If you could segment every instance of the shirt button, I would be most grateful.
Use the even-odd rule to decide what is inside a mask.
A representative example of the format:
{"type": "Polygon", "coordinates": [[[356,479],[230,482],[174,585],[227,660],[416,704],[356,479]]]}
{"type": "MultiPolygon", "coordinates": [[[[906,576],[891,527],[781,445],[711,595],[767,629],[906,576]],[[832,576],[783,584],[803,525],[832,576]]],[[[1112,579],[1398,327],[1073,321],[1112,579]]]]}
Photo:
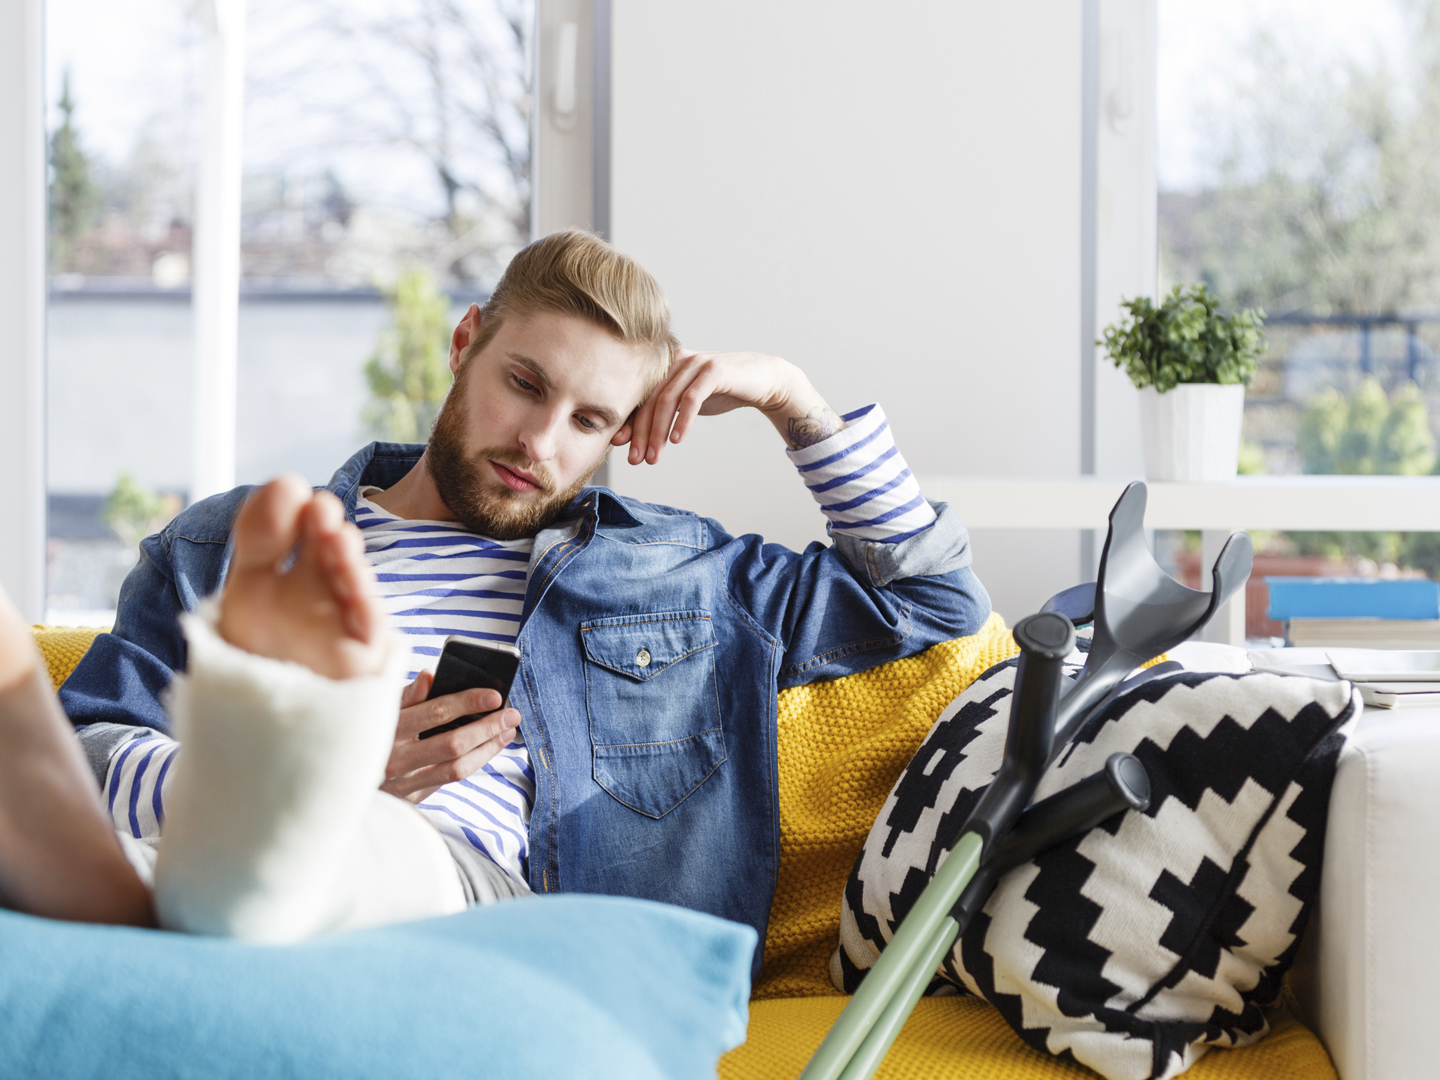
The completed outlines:
{"type": "Polygon", "coordinates": [[[642,668],[648,667],[652,658],[647,648],[642,647],[638,652],[635,659],[635,663],[642,668]]]}

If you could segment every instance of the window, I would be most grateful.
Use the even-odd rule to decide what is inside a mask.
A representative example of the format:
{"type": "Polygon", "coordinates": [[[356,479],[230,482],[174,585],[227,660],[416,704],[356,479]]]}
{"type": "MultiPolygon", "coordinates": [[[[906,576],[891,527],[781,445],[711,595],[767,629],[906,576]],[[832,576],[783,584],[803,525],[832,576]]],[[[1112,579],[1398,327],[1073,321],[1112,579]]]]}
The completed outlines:
{"type": "MultiPolygon", "coordinates": [[[[1437,465],[1436,424],[1440,411],[1440,142],[1440,6],[1383,0],[1368,4],[1263,0],[1245,3],[1161,0],[1158,70],[1160,286],[1205,281],[1229,307],[1265,309],[1269,348],[1247,397],[1242,470],[1273,473],[1430,473],[1437,465]]],[[[1440,539],[1431,535],[1336,533],[1260,536],[1255,576],[1282,573],[1436,573],[1440,568],[1440,539]]],[[[1280,630],[1251,604],[1250,634],[1280,630]]]]}
{"type": "MultiPolygon", "coordinates": [[[[422,440],[449,377],[444,368],[450,328],[468,303],[482,299],[530,231],[530,0],[387,0],[341,5],[322,0],[254,0],[247,5],[237,389],[236,481],[253,484],[288,469],[318,485],[371,437],[422,440]],[[402,375],[429,370],[419,394],[402,375]]],[[[191,496],[194,339],[190,290],[199,140],[206,74],[204,8],[159,0],[49,0],[47,13],[51,174],[48,341],[49,622],[107,624],[140,539],[179,510],[191,496]]]]}

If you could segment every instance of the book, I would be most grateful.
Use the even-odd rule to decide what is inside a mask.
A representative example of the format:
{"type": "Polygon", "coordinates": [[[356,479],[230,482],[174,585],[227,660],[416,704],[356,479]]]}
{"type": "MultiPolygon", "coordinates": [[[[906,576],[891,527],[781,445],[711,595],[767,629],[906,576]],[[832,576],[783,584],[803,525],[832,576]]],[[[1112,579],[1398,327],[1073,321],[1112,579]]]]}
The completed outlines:
{"type": "Polygon", "coordinates": [[[1380,649],[1440,649],[1440,619],[1420,619],[1366,618],[1318,618],[1299,617],[1290,619],[1287,628],[1287,638],[1291,646],[1309,648],[1346,647],[1380,649]]]}
{"type": "Polygon", "coordinates": [[[1326,652],[1330,665],[1341,678],[1357,683],[1407,683],[1419,690],[1420,684],[1433,685],[1440,691],[1440,650],[1401,650],[1333,649],[1326,652]]]}
{"type": "Polygon", "coordinates": [[[1253,670],[1330,681],[1345,679],[1353,683],[1366,706],[1380,709],[1440,708],[1440,650],[1401,652],[1362,649],[1344,650],[1340,649],[1287,648],[1249,651],[1247,657],[1253,670]],[[1383,669],[1391,672],[1383,677],[1365,678],[1379,675],[1383,669]],[[1397,678],[1394,670],[1402,672],[1397,678]]]}
{"type": "Polygon", "coordinates": [[[1400,693],[1381,690],[1374,684],[1361,683],[1357,685],[1364,703],[1368,706],[1382,708],[1415,708],[1440,706],[1440,689],[1433,691],[1411,691],[1400,693]]]}
{"type": "Polygon", "coordinates": [[[1398,620],[1440,620],[1440,583],[1422,577],[1404,578],[1279,577],[1267,576],[1265,580],[1269,593],[1269,618],[1281,622],[1299,619],[1372,618],[1398,620]]]}

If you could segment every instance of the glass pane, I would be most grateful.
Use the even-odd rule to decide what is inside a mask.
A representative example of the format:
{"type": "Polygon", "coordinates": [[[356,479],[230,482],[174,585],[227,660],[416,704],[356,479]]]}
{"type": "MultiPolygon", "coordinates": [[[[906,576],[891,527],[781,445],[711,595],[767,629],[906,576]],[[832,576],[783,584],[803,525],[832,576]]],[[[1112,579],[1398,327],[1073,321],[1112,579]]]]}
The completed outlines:
{"type": "MultiPolygon", "coordinates": [[[[1242,472],[1420,474],[1436,469],[1436,422],[1440,415],[1440,249],[1434,242],[1440,210],[1440,8],[1397,0],[1299,2],[1295,0],[1161,0],[1158,74],[1160,286],[1206,282],[1228,308],[1264,308],[1269,346],[1247,395],[1242,472]]],[[[1257,536],[1256,579],[1268,574],[1433,574],[1440,565],[1440,543],[1431,535],[1339,533],[1257,536]]],[[[1265,619],[1262,587],[1250,600],[1250,633],[1279,633],[1281,628],[1265,619]]],[[[1198,554],[1179,557],[1198,582],[1198,554]]]]}
{"type": "MultiPolygon", "coordinates": [[[[256,0],[248,4],[238,370],[237,481],[256,483],[288,469],[318,485],[372,437],[423,440],[443,389],[450,328],[469,303],[483,299],[505,264],[530,235],[530,0],[383,0],[339,6],[320,0],[256,0]]],[[[50,556],[48,620],[108,624],[122,579],[137,557],[136,542],[184,506],[190,485],[193,330],[190,309],[191,240],[204,56],[203,32],[189,5],[170,0],[48,0],[48,42],[51,181],[48,413],[50,556]]]]}
{"type": "Polygon", "coordinates": [[[47,458],[49,501],[48,621],[108,624],[123,577],[135,560],[135,540],[177,510],[188,482],[191,322],[187,289],[197,102],[198,35],[179,4],[169,0],[49,0],[47,11],[48,110],[51,166],[47,366],[47,458]],[[108,520],[105,505],[119,491],[108,520]]]}

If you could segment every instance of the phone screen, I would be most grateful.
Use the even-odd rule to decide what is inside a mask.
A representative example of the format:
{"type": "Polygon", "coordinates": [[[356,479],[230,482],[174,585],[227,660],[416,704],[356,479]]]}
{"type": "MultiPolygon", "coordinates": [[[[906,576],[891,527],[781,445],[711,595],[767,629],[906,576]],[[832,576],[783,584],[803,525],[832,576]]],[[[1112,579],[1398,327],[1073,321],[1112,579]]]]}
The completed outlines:
{"type": "MultiPolygon", "coordinates": [[[[511,647],[487,645],[453,638],[446,641],[427,700],[476,688],[489,688],[500,692],[504,708],[519,662],[518,652],[511,647]]],[[[475,713],[462,716],[419,733],[418,738],[425,739],[472,723],[484,714],[475,713]]]]}

